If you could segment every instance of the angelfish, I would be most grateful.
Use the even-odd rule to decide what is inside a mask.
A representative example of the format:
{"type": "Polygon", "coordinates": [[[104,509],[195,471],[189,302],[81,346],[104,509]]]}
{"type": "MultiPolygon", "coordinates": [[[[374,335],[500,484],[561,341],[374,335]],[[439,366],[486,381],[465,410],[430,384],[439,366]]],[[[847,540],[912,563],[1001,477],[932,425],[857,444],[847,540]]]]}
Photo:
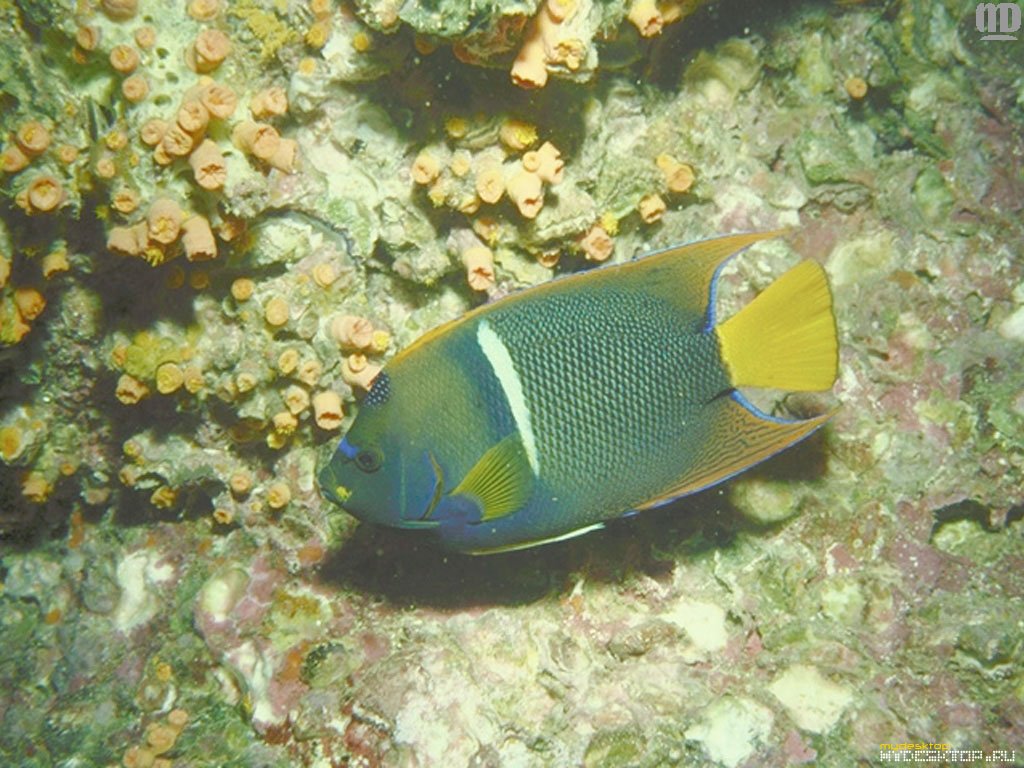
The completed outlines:
{"type": "Polygon", "coordinates": [[[602,527],[608,520],[655,507],[723,481],[792,445],[820,427],[830,414],[799,420],[780,419],[760,411],[741,394],[739,387],[809,391],[830,389],[837,375],[838,348],[831,296],[823,268],[812,260],[799,262],[725,322],[715,322],[716,284],[723,264],[736,252],[777,232],[727,236],[663,250],[637,260],[560,278],[485,305],[423,336],[388,362],[360,404],[355,421],[318,477],[325,496],[362,521],[430,532],[449,550],[472,553],[507,551],[564,539],[602,527]]]}

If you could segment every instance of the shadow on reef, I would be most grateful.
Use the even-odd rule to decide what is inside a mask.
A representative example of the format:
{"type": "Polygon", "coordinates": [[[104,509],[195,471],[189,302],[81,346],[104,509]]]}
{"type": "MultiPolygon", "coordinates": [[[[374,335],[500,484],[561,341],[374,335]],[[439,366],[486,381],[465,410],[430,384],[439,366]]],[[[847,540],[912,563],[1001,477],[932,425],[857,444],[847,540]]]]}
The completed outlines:
{"type": "MultiPolygon", "coordinates": [[[[619,583],[631,574],[641,574],[659,581],[671,578],[676,566],[706,553],[729,547],[741,531],[759,536],[786,523],[767,525],[749,521],[730,503],[727,483],[645,513],[609,522],[606,529],[575,539],[526,550],[482,556],[448,553],[421,532],[400,530],[360,524],[350,538],[327,558],[319,573],[319,579],[342,588],[378,597],[403,608],[412,605],[454,610],[493,605],[525,605],[550,595],[567,595],[578,580],[619,583]]],[[[824,474],[824,452],[818,435],[752,470],[756,475],[775,480],[811,480],[824,474]]]]}

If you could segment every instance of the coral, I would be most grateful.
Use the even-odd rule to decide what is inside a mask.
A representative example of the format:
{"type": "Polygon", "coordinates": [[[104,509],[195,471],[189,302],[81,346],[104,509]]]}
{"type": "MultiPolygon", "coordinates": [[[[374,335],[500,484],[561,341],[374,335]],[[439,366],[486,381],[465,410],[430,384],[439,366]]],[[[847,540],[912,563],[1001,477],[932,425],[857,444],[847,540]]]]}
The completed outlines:
{"type": "Polygon", "coordinates": [[[336,392],[328,390],[317,393],[312,400],[315,421],[318,427],[327,431],[337,430],[341,426],[344,415],[341,398],[336,392]]]}

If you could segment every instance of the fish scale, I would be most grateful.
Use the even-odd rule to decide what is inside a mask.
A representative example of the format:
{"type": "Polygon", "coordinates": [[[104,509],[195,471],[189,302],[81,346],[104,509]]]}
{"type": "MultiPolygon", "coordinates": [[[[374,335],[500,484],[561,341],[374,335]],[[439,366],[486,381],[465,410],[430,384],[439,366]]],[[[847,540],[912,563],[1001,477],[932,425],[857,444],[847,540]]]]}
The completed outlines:
{"type": "Polygon", "coordinates": [[[630,507],[664,489],[676,474],[681,437],[695,408],[730,387],[727,375],[715,355],[715,339],[696,330],[701,324],[700,316],[688,316],[661,299],[632,291],[559,297],[543,307],[525,307],[487,317],[507,346],[525,389],[540,453],[541,476],[554,494],[577,500],[577,508],[566,511],[574,519],[591,513],[596,504],[602,509],[630,507]],[[594,477],[615,477],[616,488],[595,493],[594,477]]]}

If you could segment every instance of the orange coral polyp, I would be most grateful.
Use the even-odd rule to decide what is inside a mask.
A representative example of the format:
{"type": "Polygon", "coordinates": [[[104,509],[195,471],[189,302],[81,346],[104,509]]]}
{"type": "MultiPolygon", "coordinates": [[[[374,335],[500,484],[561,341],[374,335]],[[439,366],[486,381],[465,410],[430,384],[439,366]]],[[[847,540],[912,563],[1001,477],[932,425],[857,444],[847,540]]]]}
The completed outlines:
{"type": "Polygon", "coordinates": [[[217,83],[210,83],[202,88],[199,93],[199,99],[207,109],[212,117],[219,119],[225,119],[233,113],[237,105],[237,97],[234,91],[228,86],[217,83]]]}
{"type": "Polygon", "coordinates": [[[59,206],[63,199],[63,189],[59,180],[49,175],[44,175],[34,179],[27,188],[27,199],[32,212],[46,213],[52,211],[59,206]]]}
{"type": "Polygon", "coordinates": [[[150,240],[163,245],[169,245],[177,239],[180,233],[183,216],[182,211],[177,202],[169,198],[158,198],[151,204],[147,218],[148,234],[150,240]]]}
{"type": "Polygon", "coordinates": [[[197,72],[204,73],[210,72],[217,68],[229,54],[231,49],[231,41],[225,33],[217,29],[204,29],[198,35],[193,46],[194,67],[197,72]]]}
{"type": "Polygon", "coordinates": [[[15,135],[15,140],[20,149],[29,157],[33,157],[44,152],[51,144],[51,133],[41,122],[33,120],[20,125],[15,135]]]}
{"type": "Polygon", "coordinates": [[[137,68],[140,62],[140,57],[135,49],[125,44],[118,44],[113,47],[109,55],[109,60],[111,65],[114,70],[122,74],[130,74],[137,68]]]}
{"type": "Polygon", "coordinates": [[[211,191],[222,188],[227,179],[227,167],[224,157],[216,143],[209,139],[205,139],[192,153],[189,158],[195,180],[200,187],[211,191]]]}

